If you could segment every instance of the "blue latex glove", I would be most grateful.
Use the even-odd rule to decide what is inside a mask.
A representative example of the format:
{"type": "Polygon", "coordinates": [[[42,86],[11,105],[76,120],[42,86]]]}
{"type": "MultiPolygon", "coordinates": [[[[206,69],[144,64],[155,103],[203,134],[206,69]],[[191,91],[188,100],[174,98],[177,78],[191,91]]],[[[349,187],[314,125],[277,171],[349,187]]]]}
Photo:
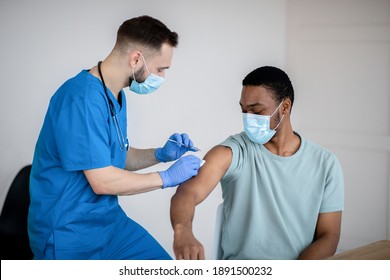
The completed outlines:
{"type": "Polygon", "coordinates": [[[162,179],[163,183],[162,188],[173,187],[178,185],[194,176],[196,176],[200,167],[201,161],[199,158],[193,155],[189,155],[181,158],[177,161],[165,171],[158,172],[162,179]]]}
{"type": "Polygon", "coordinates": [[[188,151],[198,151],[194,146],[188,135],[185,133],[182,134],[176,133],[172,135],[171,135],[169,139],[178,142],[176,143],[168,140],[165,145],[161,148],[157,148],[155,152],[155,156],[158,161],[163,162],[167,162],[175,160],[179,158],[185,153],[188,151]]]}

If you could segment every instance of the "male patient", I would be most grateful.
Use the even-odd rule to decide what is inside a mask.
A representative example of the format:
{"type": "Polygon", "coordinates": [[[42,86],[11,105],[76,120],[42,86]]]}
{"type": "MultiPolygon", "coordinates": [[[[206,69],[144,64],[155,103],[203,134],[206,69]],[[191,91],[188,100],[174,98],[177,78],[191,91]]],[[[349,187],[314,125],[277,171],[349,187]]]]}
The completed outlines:
{"type": "Polygon", "coordinates": [[[332,256],[335,252],[339,241],[342,211],[344,207],[344,186],[342,169],[335,155],[316,144],[309,141],[293,130],[290,119],[294,98],[294,91],[290,80],[285,72],[275,67],[266,66],[255,69],[244,78],[240,102],[243,118],[244,132],[228,137],[225,141],[211,149],[205,156],[206,163],[201,168],[198,175],[180,186],[171,201],[171,219],[174,231],[174,251],[177,259],[205,259],[204,246],[193,236],[192,223],[196,205],[202,202],[213,190],[220,181],[223,197],[223,218],[221,242],[222,259],[322,259],[332,256]]]}

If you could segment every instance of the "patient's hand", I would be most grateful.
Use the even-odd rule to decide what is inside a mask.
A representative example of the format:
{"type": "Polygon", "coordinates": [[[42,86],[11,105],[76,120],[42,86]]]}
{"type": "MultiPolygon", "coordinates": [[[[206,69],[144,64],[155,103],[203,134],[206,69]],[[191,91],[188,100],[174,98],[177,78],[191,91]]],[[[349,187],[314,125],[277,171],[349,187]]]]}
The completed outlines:
{"type": "Polygon", "coordinates": [[[205,258],[204,249],[202,244],[196,239],[191,231],[181,232],[182,233],[175,232],[173,248],[177,260],[204,260],[205,258]]]}

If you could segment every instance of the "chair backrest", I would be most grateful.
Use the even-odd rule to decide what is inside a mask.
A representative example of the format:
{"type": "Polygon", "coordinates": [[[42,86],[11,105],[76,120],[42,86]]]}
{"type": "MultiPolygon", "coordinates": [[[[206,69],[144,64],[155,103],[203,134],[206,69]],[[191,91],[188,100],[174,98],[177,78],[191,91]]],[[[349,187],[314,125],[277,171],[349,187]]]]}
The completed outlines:
{"type": "MultiPolygon", "coordinates": [[[[20,170],[14,179],[11,185],[5,200],[1,214],[2,218],[14,217],[16,219],[22,219],[27,221],[28,208],[30,203],[29,186],[29,180],[31,169],[31,165],[27,165],[20,170]]],[[[27,222],[26,227],[27,229],[27,222]]]]}
{"type": "Polygon", "coordinates": [[[220,244],[221,243],[222,225],[224,220],[223,207],[223,203],[222,203],[218,205],[216,213],[215,227],[213,243],[212,248],[212,253],[211,258],[214,260],[221,260],[222,258],[222,250],[220,244]]]}
{"type": "Polygon", "coordinates": [[[1,250],[1,259],[31,259],[33,256],[29,243],[27,222],[29,205],[30,205],[29,181],[31,169],[31,165],[27,165],[20,170],[14,179],[7,194],[2,210],[0,218],[1,250]]]}

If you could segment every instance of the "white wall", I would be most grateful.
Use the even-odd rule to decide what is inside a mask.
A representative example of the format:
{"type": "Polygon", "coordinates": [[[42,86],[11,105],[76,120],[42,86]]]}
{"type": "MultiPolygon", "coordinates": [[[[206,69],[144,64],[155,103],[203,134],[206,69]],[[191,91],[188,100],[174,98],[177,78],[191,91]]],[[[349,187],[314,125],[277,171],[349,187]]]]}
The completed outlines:
{"type": "MultiPolygon", "coordinates": [[[[202,157],[206,151],[223,140],[229,135],[241,131],[241,117],[238,104],[242,79],[248,72],[261,65],[270,64],[280,67],[285,65],[285,0],[197,1],[166,0],[160,1],[90,0],[86,1],[76,0],[59,1],[47,0],[0,0],[0,78],[2,86],[0,108],[0,205],[2,205],[9,186],[14,176],[22,166],[31,162],[34,148],[51,95],[67,79],[77,74],[80,70],[89,68],[108,55],[113,46],[117,29],[124,20],[139,15],[146,14],[159,18],[180,36],[179,46],[175,52],[172,67],[167,74],[165,83],[159,91],[149,96],[137,96],[128,92],[128,132],[131,145],[142,148],[162,145],[172,132],[188,132],[201,151],[198,155],[202,157]]],[[[120,201],[128,215],[146,227],[172,255],[172,232],[169,219],[169,206],[174,190],[163,190],[131,197],[123,197],[120,201]]],[[[215,208],[221,199],[219,187],[207,201],[197,208],[195,231],[200,241],[204,243],[209,257],[213,233],[215,208]]],[[[162,164],[147,171],[168,167],[162,164]]]]}

